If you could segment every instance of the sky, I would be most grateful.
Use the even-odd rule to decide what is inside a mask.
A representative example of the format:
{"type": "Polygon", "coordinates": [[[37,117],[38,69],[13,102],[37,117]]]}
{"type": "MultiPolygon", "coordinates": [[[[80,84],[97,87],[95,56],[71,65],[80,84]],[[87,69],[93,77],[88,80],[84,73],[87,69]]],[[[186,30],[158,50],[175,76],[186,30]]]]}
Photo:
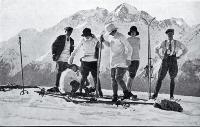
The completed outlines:
{"type": "Polygon", "coordinates": [[[59,22],[63,19],[75,13],[80,10],[93,9],[97,7],[105,8],[109,11],[113,11],[117,6],[123,3],[128,3],[135,7],[139,10],[143,10],[149,13],[151,16],[156,17],[157,20],[161,20],[173,17],[178,18],[182,18],[191,26],[196,24],[200,24],[200,18],[199,14],[200,10],[200,0],[0,0],[0,41],[6,40],[15,35],[23,29],[32,28],[36,29],[41,32],[43,29],[51,27],[59,22]]]}

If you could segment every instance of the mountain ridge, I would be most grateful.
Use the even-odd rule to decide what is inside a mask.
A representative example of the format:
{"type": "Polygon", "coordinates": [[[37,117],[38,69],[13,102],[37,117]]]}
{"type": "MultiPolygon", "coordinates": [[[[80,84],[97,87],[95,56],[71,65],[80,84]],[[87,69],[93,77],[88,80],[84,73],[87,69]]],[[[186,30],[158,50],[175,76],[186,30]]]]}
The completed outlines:
{"type": "MultiPolygon", "coordinates": [[[[51,45],[54,41],[57,36],[64,33],[64,27],[69,26],[74,28],[72,35],[75,41],[75,47],[79,42],[82,31],[85,27],[91,28],[93,32],[98,38],[104,29],[104,25],[109,22],[113,22],[119,29],[119,31],[128,37],[127,33],[131,25],[136,25],[140,33],[139,37],[141,38],[141,48],[140,55],[141,59],[140,66],[138,73],[142,72],[144,67],[147,63],[147,51],[146,53],[147,45],[147,24],[140,18],[145,17],[148,21],[153,17],[146,12],[137,10],[134,6],[123,3],[118,6],[114,10],[110,12],[106,9],[97,7],[96,9],[85,10],[81,10],[65,18],[55,25],[41,31],[40,32],[32,28],[23,30],[19,33],[22,37],[22,49],[24,64],[23,64],[27,78],[27,84],[36,83],[38,79],[39,84],[48,85],[48,86],[53,85],[55,79],[51,77],[55,74],[55,64],[52,60],[51,55],[51,45]],[[128,11],[132,9],[132,14],[128,11]],[[45,77],[44,79],[40,78],[41,77],[45,77]],[[50,73],[47,76],[46,73],[50,73]],[[39,77],[37,76],[37,74],[41,76],[39,77]],[[34,75],[36,76],[31,76],[31,74],[34,75]],[[50,76],[51,78],[47,77],[50,76]]],[[[155,70],[155,76],[159,68],[159,63],[160,61],[154,52],[154,47],[166,38],[165,31],[168,28],[175,28],[175,39],[182,41],[190,50],[186,57],[178,62],[181,66],[189,59],[194,60],[200,56],[200,53],[198,49],[200,37],[199,32],[200,24],[195,27],[190,27],[183,19],[179,18],[170,18],[172,19],[159,20],[161,21],[155,20],[150,28],[151,35],[151,39],[152,57],[156,63],[154,64],[155,70]]],[[[5,43],[1,48],[6,50],[0,51],[0,55],[4,53],[4,57],[11,59],[18,58],[14,68],[6,69],[1,72],[10,72],[3,77],[10,79],[14,78],[13,82],[20,82],[20,57],[13,55],[5,54],[7,50],[12,50],[19,54],[18,33],[16,36],[11,38],[8,41],[2,42],[5,43]]],[[[106,72],[109,67],[109,61],[106,59],[109,54],[109,49],[105,48],[102,52],[102,62],[101,69],[102,73],[106,72]]],[[[81,52],[76,56],[75,61],[76,65],[80,65],[80,56],[81,52]]],[[[2,63],[1,68],[4,68],[5,64],[12,65],[13,63],[8,61],[7,63],[2,63]]],[[[107,79],[105,83],[109,84],[111,80],[107,79]]],[[[179,76],[181,76],[182,71],[180,70],[179,76]]],[[[6,82],[1,80],[1,84],[6,82]]],[[[146,90],[143,88],[137,87],[141,89],[146,90]]],[[[4,62],[6,61],[1,58],[4,62]]],[[[166,84],[169,79],[167,79],[166,84]]],[[[164,90],[165,92],[168,90],[164,90]]]]}

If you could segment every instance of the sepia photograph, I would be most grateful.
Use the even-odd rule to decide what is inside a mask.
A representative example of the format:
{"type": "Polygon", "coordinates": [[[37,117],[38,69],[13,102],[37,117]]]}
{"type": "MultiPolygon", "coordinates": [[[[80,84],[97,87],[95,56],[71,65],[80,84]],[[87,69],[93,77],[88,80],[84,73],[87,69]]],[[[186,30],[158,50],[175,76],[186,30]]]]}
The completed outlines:
{"type": "Polygon", "coordinates": [[[200,13],[200,0],[0,0],[0,126],[110,126],[200,126],[200,13]]]}

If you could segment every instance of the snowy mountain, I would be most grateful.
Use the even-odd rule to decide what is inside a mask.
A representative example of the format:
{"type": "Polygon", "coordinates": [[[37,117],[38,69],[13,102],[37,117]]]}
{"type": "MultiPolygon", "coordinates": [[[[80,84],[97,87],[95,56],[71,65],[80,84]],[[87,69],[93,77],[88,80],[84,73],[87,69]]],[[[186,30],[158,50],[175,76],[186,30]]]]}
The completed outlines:
{"type": "MultiPolygon", "coordinates": [[[[147,12],[138,10],[134,6],[124,3],[116,7],[116,9],[111,12],[105,9],[97,7],[96,9],[86,10],[82,10],[62,20],[57,24],[49,28],[39,32],[34,29],[29,29],[23,30],[19,33],[22,37],[22,50],[23,54],[25,77],[25,84],[29,85],[34,84],[50,86],[54,85],[55,79],[55,64],[52,60],[51,53],[51,45],[58,35],[64,34],[63,27],[70,26],[74,28],[72,35],[75,41],[75,45],[78,45],[82,32],[85,27],[91,28],[92,32],[98,37],[103,33],[105,24],[112,22],[119,28],[119,31],[128,37],[127,33],[132,25],[136,25],[140,33],[139,37],[141,38],[140,65],[138,73],[138,77],[134,84],[134,90],[147,91],[147,84],[144,77],[139,76],[143,69],[147,63],[147,24],[142,18],[149,20],[154,17],[150,15],[147,12]]],[[[174,38],[183,42],[189,48],[189,53],[183,59],[179,60],[179,75],[177,78],[177,87],[180,88],[174,91],[178,94],[199,96],[200,83],[200,79],[194,81],[191,85],[187,85],[184,81],[187,80],[187,83],[190,83],[190,80],[194,78],[181,69],[184,64],[189,60],[194,61],[195,59],[199,59],[200,54],[199,50],[199,43],[200,37],[199,33],[200,29],[199,25],[191,27],[181,18],[172,18],[160,21],[156,20],[153,22],[150,30],[151,34],[151,43],[152,55],[154,66],[154,74],[155,80],[161,62],[155,54],[154,51],[155,46],[167,38],[165,34],[166,29],[171,28],[175,28],[175,34],[174,38]],[[184,83],[184,87],[180,87],[184,83]],[[182,80],[183,77],[185,80],[182,80]]],[[[18,40],[18,33],[16,36],[11,38],[7,41],[0,43],[0,48],[6,50],[0,50],[0,55],[1,67],[2,71],[0,73],[5,77],[1,80],[2,85],[3,84],[12,79],[12,81],[20,83],[20,62],[18,40]],[[9,53],[12,51],[14,53],[9,53]],[[8,79],[3,81],[3,79],[8,79]]],[[[111,88],[109,76],[109,62],[108,60],[109,52],[108,48],[104,48],[102,52],[101,77],[103,84],[103,88],[109,89],[111,88]]],[[[169,77],[164,82],[161,92],[168,92],[169,77]]],[[[75,62],[78,65],[80,65],[79,59],[81,58],[81,50],[77,56],[76,55],[75,62]]],[[[199,78],[199,72],[194,74],[199,78]]]]}
{"type": "Polygon", "coordinates": [[[138,8],[135,8],[135,7],[125,3],[124,3],[122,4],[117,7],[116,8],[112,13],[113,14],[115,19],[118,19],[122,21],[129,22],[136,20],[136,17],[137,19],[140,13],[141,12],[136,9],[138,8]]]}

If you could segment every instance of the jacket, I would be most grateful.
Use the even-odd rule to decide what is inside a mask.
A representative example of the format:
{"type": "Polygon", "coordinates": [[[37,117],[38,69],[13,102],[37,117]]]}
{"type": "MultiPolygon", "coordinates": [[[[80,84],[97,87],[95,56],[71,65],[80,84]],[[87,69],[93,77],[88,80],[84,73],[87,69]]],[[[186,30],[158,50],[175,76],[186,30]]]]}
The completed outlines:
{"type": "MultiPolygon", "coordinates": [[[[53,61],[57,61],[59,58],[65,46],[66,36],[65,35],[62,35],[58,36],[52,45],[52,51],[53,61]]],[[[73,52],[74,48],[74,41],[70,36],[70,54],[73,52]]]]}

